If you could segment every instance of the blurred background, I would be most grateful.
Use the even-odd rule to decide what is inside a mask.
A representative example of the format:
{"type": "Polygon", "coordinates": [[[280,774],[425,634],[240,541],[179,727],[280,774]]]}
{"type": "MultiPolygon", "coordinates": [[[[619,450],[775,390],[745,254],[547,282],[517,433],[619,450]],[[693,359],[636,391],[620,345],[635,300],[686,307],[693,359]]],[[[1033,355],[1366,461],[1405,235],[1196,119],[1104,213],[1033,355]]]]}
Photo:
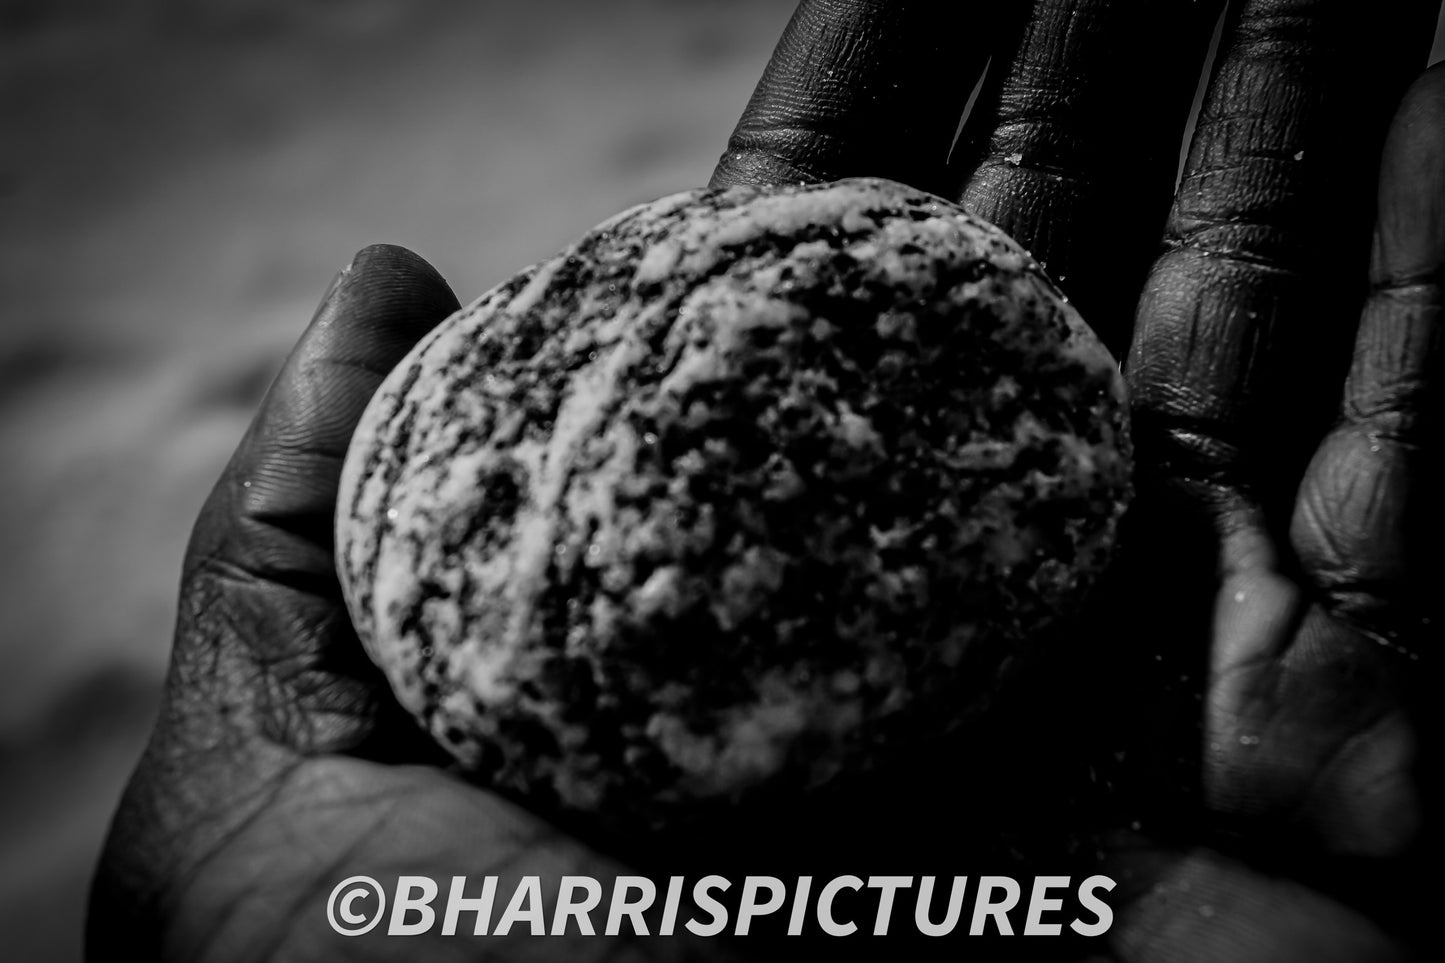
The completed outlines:
{"type": "Polygon", "coordinates": [[[789,0],[0,0],[0,818],[0,959],[78,962],[86,885],[111,810],[151,724],[167,655],[181,551],[198,507],[332,275],[368,242],[399,242],[431,259],[465,302],[622,207],[704,182],[795,3],[789,0]]]}

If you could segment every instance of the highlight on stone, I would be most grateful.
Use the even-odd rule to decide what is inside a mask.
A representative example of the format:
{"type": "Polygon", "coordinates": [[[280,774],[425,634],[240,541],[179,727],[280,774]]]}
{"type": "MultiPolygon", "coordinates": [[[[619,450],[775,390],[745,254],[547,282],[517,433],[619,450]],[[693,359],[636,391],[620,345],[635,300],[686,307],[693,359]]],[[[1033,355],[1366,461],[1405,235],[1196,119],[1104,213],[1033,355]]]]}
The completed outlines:
{"type": "Polygon", "coordinates": [[[1027,252],[1000,231],[942,199],[885,180],[857,179],[822,185],[681,193],[625,212],[466,307],[432,332],[384,382],[357,430],[344,471],[337,523],[340,575],[357,632],[404,706],[476,778],[552,811],[585,816],[608,828],[656,827],[699,807],[741,804],[760,792],[803,791],[845,771],[867,771],[906,741],[968,724],[1018,657],[1078,607],[1106,562],[1129,491],[1130,462],[1123,383],[1115,362],[1027,252]]]}

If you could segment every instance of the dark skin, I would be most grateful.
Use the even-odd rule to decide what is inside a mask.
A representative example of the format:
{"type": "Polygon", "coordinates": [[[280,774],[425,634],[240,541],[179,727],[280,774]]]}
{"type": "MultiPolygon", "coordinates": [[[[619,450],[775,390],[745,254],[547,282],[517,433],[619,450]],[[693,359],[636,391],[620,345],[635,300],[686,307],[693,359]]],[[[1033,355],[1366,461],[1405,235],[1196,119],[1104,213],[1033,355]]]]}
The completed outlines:
{"type": "MultiPolygon", "coordinates": [[[[1431,760],[1426,652],[1440,571],[1439,443],[1445,374],[1445,70],[1419,71],[1438,11],[1436,3],[1252,0],[1231,13],[1180,190],[1170,203],[1178,146],[1218,5],[1126,0],[1049,0],[939,12],[942,5],[874,0],[804,0],[713,176],[714,185],[886,176],[959,198],[1028,245],[1126,361],[1134,411],[1138,490],[1114,568],[1090,615],[1022,699],[1040,722],[973,779],[1009,795],[1009,760],[1050,761],[1052,814],[1029,781],[1028,819],[1067,823],[1097,869],[1116,877],[1114,928],[1072,954],[1121,961],[1406,959],[1421,943],[1423,888],[1409,883],[1429,833],[1420,772],[1431,760]],[[948,152],[964,101],[990,56],[990,73],[951,159],[948,152]]],[[[122,801],[96,878],[87,933],[91,960],[559,959],[555,940],[342,940],[324,922],[330,888],[349,875],[618,875],[624,865],[513,803],[455,777],[404,717],[353,635],[334,574],[331,533],[337,475],[354,425],[382,377],[458,303],[444,281],[413,253],[373,246],[338,277],[199,517],[185,561],[173,658],[158,726],[122,801]]],[[[715,957],[748,945],[595,939],[567,945],[567,959],[715,957]]],[[[936,839],[969,833],[961,821],[936,828],[936,839]]]]}

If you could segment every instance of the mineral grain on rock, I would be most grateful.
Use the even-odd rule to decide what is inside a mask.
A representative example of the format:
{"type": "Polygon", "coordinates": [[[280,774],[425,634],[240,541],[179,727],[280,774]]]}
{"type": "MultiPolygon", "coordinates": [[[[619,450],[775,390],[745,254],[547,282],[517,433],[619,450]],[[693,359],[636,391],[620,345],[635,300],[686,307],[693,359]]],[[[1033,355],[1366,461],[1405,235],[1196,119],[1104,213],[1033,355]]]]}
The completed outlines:
{"type": "Polygon", "coordinates": [[[772,191],[743,188],[680,194],[627,211],[463,309],[432,332],[386,380],[358,428],[344,471],[337,527],[340,575],[359,636],[402,702],[469,772],[553,812],[583,814],[610,828],[653,827],[694,810],[820,785],[842,770],[865,771],[904,741],[968,723],[1020,652],[1076,607],[1105,563],[1128,490],[1129,459],[1122,380],[1113,360],[1028,254],[1000,231],[941,199],[886,181],[861,179],[772,191]]]}

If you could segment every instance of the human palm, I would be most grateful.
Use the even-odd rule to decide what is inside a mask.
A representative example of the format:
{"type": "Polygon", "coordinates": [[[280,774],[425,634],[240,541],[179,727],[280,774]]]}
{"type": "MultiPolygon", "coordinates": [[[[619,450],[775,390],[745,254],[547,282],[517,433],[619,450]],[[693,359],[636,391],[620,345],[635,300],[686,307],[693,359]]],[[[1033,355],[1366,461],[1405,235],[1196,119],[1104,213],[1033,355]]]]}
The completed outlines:
{"type": "MultiPolygon", "coordinates": [[[[1118,960],[1372,959],[1407,953],[1414,940],[1402,878],[1424,834],[1419,787],[1422,642],[1429,632],[1429,579],[1439,532],[1427,451],[1440,424],[1440,277],[1445,268],[1445,73],[1427,73],[1405,96],[1385,152],[1369,277],[1364,276],[1380,139],[1436,12],[1432,3],[1383,0],[1370,20],[1325,0],[1251,0],[1229,21],[1182,182],[1169,209],[1178,144],[1216,7],[1127,0],[1037,0],[1025,22],[1014,8],[946,11],[930,3],[805,0],[785,35],[713,178],[715,186],[882,175],[957,198],[1023,240],[1122,355],[1133,393],[1138,490],[1113,572],[1087,621],[1013,711],[1031,719],[988,759],[940,760],[1019,805],[1016,832],[1052,818],[1078,852],[1119,879],[1114,929],[1086,950],[1118,960]],[[952,138],[965,98],[990,57],[994,65],[957,145],[952,138]],[[1059,766],[1041,778],[1016,777],[1008,763],[1038,758],[1059,766]],[[1069,805],[1024,799],[1047,790],[1069,805]]],[[[476,941],[346,941],[324,924],[331,887],[348,876],[616,875],[617,862],[509,802],[456,778],[396,705],[355,639],[335,580],[331,532],[337,476],[352,429],[381,378],[458,303],[444,282],[414,254],[382,246],[363,251],[332,287],[203,511],[187,554],[175,646],[161,719],[117,815],[93,892],[89,956],[195,960],[475,957],[476,941]]],[[[728,948],[671,941],[579,940],[564,956],[718,956],[728,948]]],[[[519,937],[484,944],[499,959],[556,958],[558,944],[519,937]]],[[[971,835],[963,821],[932,830],[936,838],[971,835]]]]}

